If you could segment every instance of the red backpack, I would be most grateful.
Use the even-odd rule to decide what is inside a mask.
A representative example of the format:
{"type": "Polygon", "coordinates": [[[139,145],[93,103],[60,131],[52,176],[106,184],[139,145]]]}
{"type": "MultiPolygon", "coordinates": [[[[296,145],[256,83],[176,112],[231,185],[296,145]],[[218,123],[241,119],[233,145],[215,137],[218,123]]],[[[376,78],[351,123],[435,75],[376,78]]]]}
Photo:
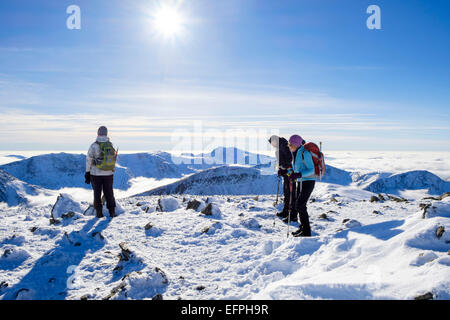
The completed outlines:
{"type": "MultiPolygon", "coordinates": [[[[309,142],[304,145],[304,149],[309,151],[311,153],[315,171],[314,178],[320,179],[324,176],[326,171],[326,167],[323,153],[321,152],[321,148],[318,147],[315,143],[309,142]]],[[[304,163],[304,155],[302,151],[302,159],[304,163]]]]}

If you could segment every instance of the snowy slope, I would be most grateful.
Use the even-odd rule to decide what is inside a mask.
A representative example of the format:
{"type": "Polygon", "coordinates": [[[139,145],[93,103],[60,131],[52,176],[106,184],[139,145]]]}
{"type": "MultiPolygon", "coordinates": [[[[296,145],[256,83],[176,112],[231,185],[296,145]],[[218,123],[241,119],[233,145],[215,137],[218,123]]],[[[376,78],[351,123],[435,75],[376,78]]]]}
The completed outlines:
{"type": "MultiPolygon", "coordinates": [[[[180,194],[213,195],[234,195],[257,194],[276,194],[278,178],[275,174],[266,174],[267,170],[261,170],[253,167],[239,166],[220,166],[222,167],[213,168],[196,173],[178,181],[165,186],[159,187],[141,194],[142,195],[157,195],[180,194]]],[[[350,173],[344,171],[330,166],[327,169],[327,173],[323,178],[321,182],[333,183],[347,185],[352,182],[350,173]]]]}
{"type": "Polygon", "coordinates": [[[277,179],[275,175],[262,175],[259,169],[237,166],[220,166],[222,167],[208,169],[192,175],[174,183],[151,190],[142,194],[143,195],[183,194],[214,195],[224,195],[228,194],[232,195],[253,194],[272,194],[276,192],[277,179]]]}
{"type": "Polygon", "coordinates": [[[430,195],[439,195],[444,193],[450,191],[450,183],[443,180],[439,177],[428,171],[410,171],[408,172],[381,177],[367,185],[364,189],[376,193],[384,192],[397,194],[400,190],[409,190],[426,189],[430,195]]]}
{"type": "Polygon", "coordinates": [[[28,203],[30,197],[44,195],[46,191],[36,186],[30,185],[13,177],[7,173],[0,169],[0,202],[4,202],[11,206],[28,203]]]}
{"type": "MultiPolygon", "coordinates": [[[[19,179],[31,184],[35,184],[48,189],[56,190],[67,187],[91,188],[84,183],[85,162],[86,164],[85,155],[79,155],[63,153],[57,154],[49,154],[32,157],[24,160],[6,164],[0,167],[3,170],[19,179]]],[[[176,165],[168,161],[166,153],[141,153],[139,154],[124,154],[119,156],[118,163],[115,174],[114,187],[120,189],[125,190],[130,187],[130,180],[136,177],[143,177],[160,179],[165,178],[181,178],[183,174],[192,173],[191,169],[176,165]]]]}
{"type": "MultiPolygon", "coordinates": [[[[68,208],[58,207],[58,216],[65,217],[60,224],[48,225],[52,206],[3,208],[0,217],[0,299],[153,299],[159,294],[165,299],[410,299],[428,293],[435,299],[450,299],[450,199],[402,202],[388,201],[372,203],[368,201],[372,193],[349,186],[321,183],[315,190],[309,208],[313,233],[311,238],[286,238],[287,226],[278,219],[274,222],[274,215],[279,208],[273,207],[274,196],[215,196],[208,199],[215,209],[210,216],[200,213],[200,209],[186,209],[191,199],[206,204],[206,197],[200,196],[167,197],[143,196],[117,200],[123,212],[116,218],[97,219],[79,213],[89,204],[69,202],[68,208]],[[77,213],[72,216],[63,213],[74,209],[77,213]],[[422,208],[429,204],[425,217],[422,208]]],[[[299,225],[293,223],[290,228],[292,232],[299,225]]]]}

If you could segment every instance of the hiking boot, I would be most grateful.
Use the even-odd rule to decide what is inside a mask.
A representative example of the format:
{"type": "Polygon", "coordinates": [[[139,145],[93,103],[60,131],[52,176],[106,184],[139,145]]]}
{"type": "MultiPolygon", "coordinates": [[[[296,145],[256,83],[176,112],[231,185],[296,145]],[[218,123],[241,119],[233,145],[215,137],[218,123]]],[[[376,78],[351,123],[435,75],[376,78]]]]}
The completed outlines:
{"type": "Polygon", "coordinates": [[[112,209],[108,209],[110,214],[111,219],[112,218],[117,217],[115,210],[115,208],[110,208],[112,209]]]}
{"type": "Polygon", "coordinates": [[[306,230],[302,230],[304,229],[300,227],[297,231],[293,232],[292,231],[292,236],[295,237],[311,237],[311,233],[309,230],[309,232],[306,230]]]}
{"type": "Polygon", "coordinates": [[[101,218],[105,216],[103,215],[102,211],[102,208],[98,209],[96,209],[96,216],[97,218],[101,218]]]}

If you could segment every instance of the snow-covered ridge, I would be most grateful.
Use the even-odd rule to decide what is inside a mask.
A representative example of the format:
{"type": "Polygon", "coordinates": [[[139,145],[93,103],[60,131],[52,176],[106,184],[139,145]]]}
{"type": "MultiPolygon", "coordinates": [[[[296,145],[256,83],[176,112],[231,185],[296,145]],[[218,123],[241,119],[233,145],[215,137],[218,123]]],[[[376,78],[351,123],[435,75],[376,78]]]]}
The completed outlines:
{"type": "MultiPolygon", "coordinates": [[[[153,178],[158,180],[168,178],[182,178],[185,174],[190,174],[222,164],[250,164],[254,161],[257,165],[269,163],[274,159],[266,156],[254,154],[234,148],[220,148],[215,149],[210,153],[195,155],[186,155],[176,156],[166,152],[126,154],[119,154],[114,183],[116,189],[127,190],[130,186],[130,180],[137,177],[153,178]]],[[[67,187],[91,188],[84,183],[85,161],[85,154],[54,153],[31,157],[23,160],[17,161],[0,166],[0,169],[25,182],[49,189],[56,190],[67,187]]]]}
{"type": "Polygon", "coordinates": [[[10,175],[2,170],[0,170],[0,202],[4,202],[11,206],[29,203],[29,196],[38,196],[41,194],[45,193],[45,190],[36,186],[28,184],[10,175]]]}

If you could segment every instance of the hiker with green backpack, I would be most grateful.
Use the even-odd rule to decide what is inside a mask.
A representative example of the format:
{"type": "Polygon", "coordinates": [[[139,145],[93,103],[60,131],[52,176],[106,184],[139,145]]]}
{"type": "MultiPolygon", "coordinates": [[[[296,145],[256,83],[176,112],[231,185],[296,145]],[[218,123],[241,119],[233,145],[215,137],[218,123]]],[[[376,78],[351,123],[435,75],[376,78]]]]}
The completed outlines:
{"type": "Polygon", "coordinates": [[[86,159],[86,163],[85,184],[92,184],[94,195],[94,208],[96,212],[97,219],[103,217],[102,207],[103,209],[102,198],[102,190],[105,197],[108,210],[111,218],[115,217],[116,215],[115,209],[116,205],[113,188],[113,182],[117,153],[108,137],[108,131],[106,127],[102,126],[98,129],[98,135],[96,141],[90,147],[86,159]]]}

